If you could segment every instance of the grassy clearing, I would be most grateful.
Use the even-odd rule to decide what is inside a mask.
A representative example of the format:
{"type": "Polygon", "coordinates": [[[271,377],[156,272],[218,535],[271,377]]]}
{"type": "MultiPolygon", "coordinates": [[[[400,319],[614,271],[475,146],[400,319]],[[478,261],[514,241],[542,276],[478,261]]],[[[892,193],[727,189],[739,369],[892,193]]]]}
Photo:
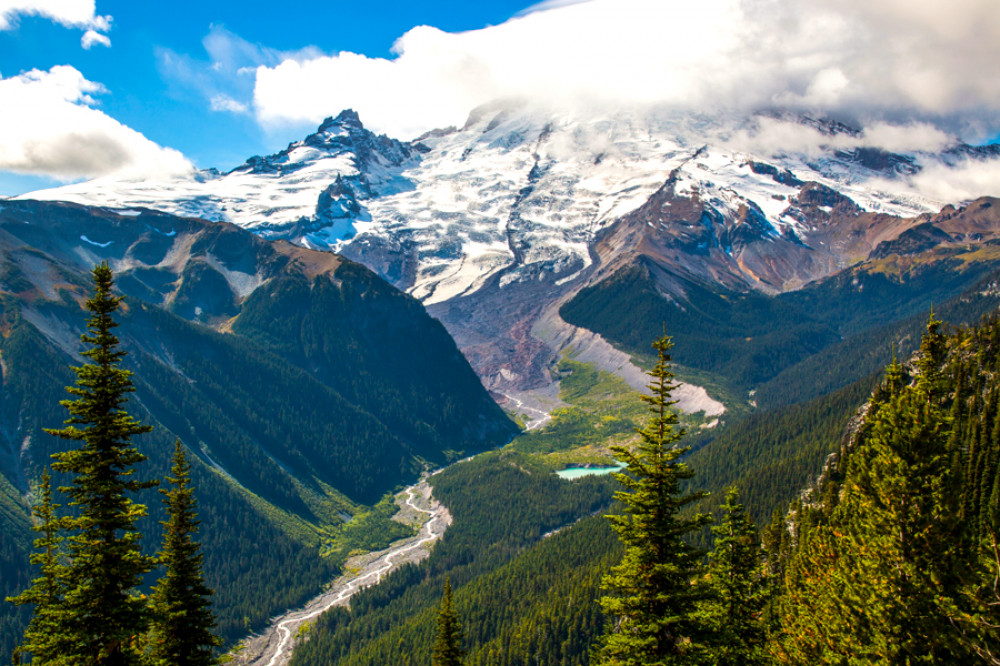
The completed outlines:
{"type": "MultiPolygon", "coordinates": [[[[560,377],[560,399],[569,406],[552,411],[552,420],[545,428],[517,436],[506,449],[529,455],[549,469],[555,470],[576,465],[606,465],[612,462],[610,450],[611,445],[628,444],[636,439],[635,430],[645,424],[648,415],[646,407],[640,400],[641,394],[616,375],[596,369],[594,365],[576,361],[565,354],[557,367],[560,377]]],[[[690,430],[697,430],[712,420],[699,413],[693,415],[680,413],[679,418],[683,426],[690,430]]]]}
{"type": "MultiPolygon", "coordinates": [[[[565,353],[557,366],[560,380],[560,399],[569,406],[552,411],[552,421],[544,428],[519,435],[508,445],[507,449],[530,455],[550,469],[556,470],[575,465],[606,465],[612,462],[610,450],[611,445],[628,444],[636,439],[635,429],[644,425],[648,417],[647,407],[640,400],[641,394],[616,375],[598,369],[592,364],[577,361],[565,353]]],[[[674,366],[678,380],[705,387],[710,395],[727,405],[726,419],[752,410],[745,394],[722,382],[711,373],[674,366]]],[[[681,425],[691,433],[710,425],[717,417],[706,417],[704,413],[689,414],[677,413],[681,425]]],[[[653,366],[650,358],[634,357],[632,362],[646,371],[653,366]]]]}
{"type": "Polygon", "coordinates": [[[634,429],[641,424],[645,411],[638,399],[638,394],[617,376],[596,370],[593,366],[564,357],[557,366],[560,377],[560,399],[570,406],[552,411],[552,420],[545,428],[518,436],[509,446],[512,450],[545,457],[555,469],[569,462],[606,462],[610,445],[627,442],[634,437],[634,429]]]}
{"type": "Polygon", "coordinates": [[[384,549],[397,539],[414,535],[417,531],[413,526],[404,524],[392,519],[398,510],[392,494],[387,494],[373,507],[367,508],[356,514],[349,520],[327,529],[322,551],[322,555],[345,559],[350,556],[384,549]]]}
{"type": "Polygon", "coordinates": [[[385,549],[394,541],[415,534],[415,528],[392,519],[398,510],[392,493],[387,493],[374,507],[355,503],[328,485],[316,480],[311,487],[292,479],[296,490],[316,519],[311,520],[278,507],[223,476],[231,484],[236,488],[259,513],[300,543],[319,547],[321,556],[342,563],[352,555],[385,549]]]}

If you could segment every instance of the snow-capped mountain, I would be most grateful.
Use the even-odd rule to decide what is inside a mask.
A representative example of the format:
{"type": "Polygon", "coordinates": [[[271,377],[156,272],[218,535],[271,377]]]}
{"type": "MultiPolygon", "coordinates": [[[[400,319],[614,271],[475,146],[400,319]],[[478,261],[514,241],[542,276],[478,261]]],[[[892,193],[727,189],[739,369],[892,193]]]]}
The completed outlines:
{"type": "Polygon", "coordinates": [[[957,142],[942,152],[898,154],[864,144],[864,131],[838,123],[801,117],[763,116],[736,120],[631,110],[601,117],[543,113],[518,103],[499,103],[474,110],[464,127],[432,132],[408,143],[369,133],[352,110],[324,122],[316,133],[270,157],[254,157],[227,174],[209,170],[158,182],[100,179],[25,196],[123,208],[141,207],[235,223],[268,238],[283,238],[312,248],[333,250],[359,261],[418,298],[446,325],[489,388],[506,392],[550,384],[546,368],[557,350],[570,344],[608,365],[627,365],[608,345],[559,319],[557,307],[586,285],[606,278],[639,254],[654,257],[670,276],[660,284],[665,295],[683,296],[685,280],[773,294],[796,288],[867,258],[881,242],[891,241],[949,202],[914,194],[906,181],[927,165],[997,157],[995,147],[973,148],[957,142]],[[761,122],[809,132],[828,139],[825,145],[779,155],[754,148],[752,139],[761,122]]]}

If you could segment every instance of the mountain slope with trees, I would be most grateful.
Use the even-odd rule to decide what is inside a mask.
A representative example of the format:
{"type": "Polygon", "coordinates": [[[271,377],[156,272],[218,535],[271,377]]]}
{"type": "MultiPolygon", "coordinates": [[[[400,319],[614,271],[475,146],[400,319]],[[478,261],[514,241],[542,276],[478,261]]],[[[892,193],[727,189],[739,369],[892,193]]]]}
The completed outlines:
{"type": "MultiPolygon", "coordinates": [[[[350,517],[383,516],[371,508],[384,494],[413,479],[423,468],[504,443],[515,428],[484,390],[442,327],[417,304],[362,268],[332,255],[265,241],[228,225],[147,212],[121,213],[72,205],[10,202],[0,210],[0,321],[3,385],[0,394],[1,454],[2,595],[14,595],[26,585],[30,497],[51,454],[66,450],[65,445],[44,432],[65,420],[57,401],[74,379],[69,366],[80,364],[78,336],[85,319],[81,306],[89,288],[87,274],[94,262],[106,261],[115,269],[125,296],[119,319],[126,369],[135,372],[134,415],[154,428],[142,443],[151,477],[166,477],[175,440],[180,439],[192,453],[191,476],[201,511],[206,580],[215,589],[220,635],[230,641],[261,625],[272,614],[304,599],[336,571],[355,537],[381,544],[403,529],[385,517],[367,521],[366,534],[345,539],[341,534],[350,517]],[[283,295],[288,284],[305,295],[279,313],[268,310],[270,298],[283,295]],[[300,331],[301,353],[287,354],[286,330],[300,331]]],[[[8,655],[27,618],[21,611],[4,604],[0,652],[8,655]]],[[[155,496],[140,495],[151,514],[139,523],[151,534],[164,513],[155,496]]]]}

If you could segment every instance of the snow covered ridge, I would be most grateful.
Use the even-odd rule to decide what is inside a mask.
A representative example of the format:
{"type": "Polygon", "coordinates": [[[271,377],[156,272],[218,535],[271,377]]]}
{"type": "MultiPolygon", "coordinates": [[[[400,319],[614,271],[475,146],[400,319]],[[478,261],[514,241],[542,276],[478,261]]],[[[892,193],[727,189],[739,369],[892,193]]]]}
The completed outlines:
{"type": "Polygon", "coordinates": [[[803,182],[816,181],[850,198],[861,210],[906,216],[935,211],[951,201],[915,193],[913,180],[923,169],[957,165],[968,159],[995,157],[988,149],[972,149],[957,142],[936,152],[893,153],[864,145],[861,132],[845,125],[806,118],[759,117],[741,121],[664,114],[629,112],[601,118],[538,113],[516,105],[496,105],[475,110],[465,127],[431,133],[409,144],[370,133],[350,109],[323,123],[316,133],[269,157],[254,157],[225,175],[210,169],[161,181],[134,181],[106,178],[30,194],[23,197],[122,207],[143,206],[176,214],[232,222],[270,238],[285,238],[312,248],[346,251],[429,304],[476,291],[491,277],[505,270],[505,281],[518,280],[517,266],[542,263],[561,280],[569,280],[591,264],[589,246],[598,231],[643,204],[673,174],[675,195],[696,195],[724,217],[735,218],[745,208],[758,213],[775,235],[809,233],[787,203],[803,182]],[[798,150],[775,157],[765,146],[777,129],[793,136],[798,150]],[[405,261],[397,257],[384,267],[364,259],[375,248],[380,256],[416,248],[405,261]]]}
{"type": "MultiPolygon", "coordinates": [[[[345,111],[336,118],[324,122],[316,133],[272,156],[249,158],[245,164],[224,174],[212,169],[175,176],[164,180],[101,178],[73,185],[27,194],[20,198],[70,201],[89,205],[149,208],[184,216],[231,222],[267,237],[287,237],[302,241],[309,233],[323,229],[338,228],[342,238],[357,232],[348,220],[362,211],[357,202],[371,198],[373,191],[390,192],[403,166],[412,161],[415,150],[406,144],[383,137],[377,137],[363,128],[355,112],[345,111]]],[[[325,247],[329,243],[313,243],[325,247]]]]}
{"type": "Polygon", "coordinates": [[[681,279],[771,293],[796,288],[867,258],[880,242],[891,241],[915,223],[911,218],[982,195],[1000,194],[1000,146],[971,147],[932,128],[876,126],[860,129],[832,121],[774,113],[739,118],[638,110],[580,116],[505,102],[477,108],[463,127],[433,131],[409,143],[368,132],[352,110],[323,122],[318,131],[272,156],[254,157],[226,174],[211,169],[156,182],[104,178],[24,196],[130,209],[140,207],[234,223],[269,239],[283,238],[310,248],[332,250],[366,265],[396,286],[413,294],[446,326],[489,389],[500,393],[535,388],[552,381],[545,367],[575,334],[558,316],[558,307],[578,290],[608,276],[636,256],[646,254],[681,279]]]}

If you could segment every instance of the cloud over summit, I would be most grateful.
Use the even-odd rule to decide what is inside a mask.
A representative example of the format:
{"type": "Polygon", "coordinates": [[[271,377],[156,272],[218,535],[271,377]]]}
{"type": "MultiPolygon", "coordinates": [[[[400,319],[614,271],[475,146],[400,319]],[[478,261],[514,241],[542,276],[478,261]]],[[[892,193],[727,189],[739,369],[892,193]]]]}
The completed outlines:
{"type": "Polygon", "coordinates": [[[423,25],[398,38],[392,60],[349,53],[291,58],[257,68],[253,102],[258,119],[265,125],[311,123],[351,106],[375,129],[405,138],[434,127],[461,124],[472,107],[500,97],[524,97],[555,105],[653,104],[679,109],[745,111],[779,108],[902,122],[929,123],[973,140],[1000,132],[1000,79],[990,72],[1000,57],[1000,5],[994,0],[877,0],[684,0],[591,0],[587,2],[546,2],[500,25],[453,34],[423,25]]]}

